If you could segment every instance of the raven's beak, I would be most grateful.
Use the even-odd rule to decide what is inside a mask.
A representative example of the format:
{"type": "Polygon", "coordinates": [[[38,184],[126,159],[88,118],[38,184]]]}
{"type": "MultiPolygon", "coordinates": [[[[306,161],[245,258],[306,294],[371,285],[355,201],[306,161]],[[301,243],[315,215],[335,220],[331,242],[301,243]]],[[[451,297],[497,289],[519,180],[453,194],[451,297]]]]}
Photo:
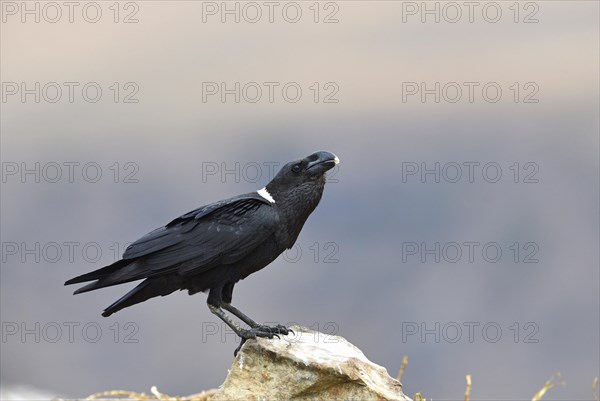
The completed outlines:
{"type": "Polygon", "coordinates": [[[312,171],[310,172],[323,173],[329,170],[339,163],[339,158],[334,154],[330,152],[324,151],[319,151],[307,157],[308,162],[307,169],[312,171]]]}

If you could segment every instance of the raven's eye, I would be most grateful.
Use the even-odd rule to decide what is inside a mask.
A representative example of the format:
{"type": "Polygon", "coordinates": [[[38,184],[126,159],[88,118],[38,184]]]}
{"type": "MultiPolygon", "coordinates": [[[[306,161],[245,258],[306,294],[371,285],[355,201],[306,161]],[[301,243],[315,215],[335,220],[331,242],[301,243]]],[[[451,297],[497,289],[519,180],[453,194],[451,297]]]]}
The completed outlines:
{"type": "Polygon", "coordinates": [[[295,173],[299,173],[301,170],[301,166],[298,164],[297,164],[292,167],[292,171],[295,173]]]}

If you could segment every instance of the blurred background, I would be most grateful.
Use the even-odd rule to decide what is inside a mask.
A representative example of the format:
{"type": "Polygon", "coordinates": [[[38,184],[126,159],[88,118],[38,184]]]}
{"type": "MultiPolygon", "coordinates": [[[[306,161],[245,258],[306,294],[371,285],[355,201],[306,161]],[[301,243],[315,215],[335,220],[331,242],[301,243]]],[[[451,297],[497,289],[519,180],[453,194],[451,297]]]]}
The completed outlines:
{"type": "Polygon", "coordinates": [[[153,384],[163,393],[186,395],[222,384],[238,341],[207,309],[204,294],[174,293],[101,318],[101,311],[136,284],[128,284],[74,297],[63,281],[117,260],[129,242],[198,206],[263,187],[283,164],[321,149],[335,152],[342,162],[330,175],[322,202],[309,219],[293,249],[236,286],[233,303],[261,322],[295,323],[347,338],[395,377],[405,354],[410,358],[403,381],[407,395],[420,391],[429,399],[462,399],[466,374],[473,375],[472,399],[529,400],[556,371],[567,383],[551,390],[544,399],[592,400],[591,381],[599,375],[599,37],[597,1],[477,2],[470,3],[365,1],[305,2],[240,2],[162,1],[49,3],[2,1],[1,54],[1,144],[2,172],[1,211],[1,397],[83,397],[98,391],[121,389],[148,392],[153,384]]]}

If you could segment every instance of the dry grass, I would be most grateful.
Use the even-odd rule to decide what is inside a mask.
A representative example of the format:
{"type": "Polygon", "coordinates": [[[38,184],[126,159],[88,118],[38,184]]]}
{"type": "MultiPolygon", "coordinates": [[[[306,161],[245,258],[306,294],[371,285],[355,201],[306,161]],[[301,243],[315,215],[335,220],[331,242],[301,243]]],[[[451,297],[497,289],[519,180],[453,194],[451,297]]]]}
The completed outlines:
{"type": "Polygon", "coordinates": [[[160,401],[210,401],[211,398],[217,390],[213,389],[192,395],[183,397],[177,396],[173,397],[159,392],[155,385],[151,389],[151,395],[129,391],[118,390],[116,391],[110,391],[92,394],[86,398],[86,401],[105,399],[118,400],[127,400],[144,401],[148,400],[153,401],[157,400],[160,401]]]}
{"type": "Polygon", "coordinates": [[[401,382],[401,380],[405,372],[406,367],[408,363],[408,356],[404,356],[402,362],[399,372],[397,376],[397,380],[401,382]]]}
{"type": "Polygon", "coordinates": [[[556,384],[560,384],[564,385],[566,384],[564,380],[562,378],[559,372],[557,372],[545,383],[544,387],[537,392],[532,399],[532,401],[539,401],[549,389],[553,388],[556,384]]]}
{"type": "Polygon", "coordinates": [[[466,385],[465,396],[464,400],[467,401],[469,401],[470,394],[471,388],[471,375],[469,374],[467,375],[466,376],[466,385]]]}
{"type": "Polygon", "coordinates": [[[415,394],[413,398],[413,401],[426,401],[426,400],[422,395],[420,392],[419,392],[415,393],[415,394]]]}
{"type": "MultiPolygon", "coordinates": [[[[566,382],[562,378],[559,372],[557,372],[550,378],[540,390],[536,393],[532,399],[532,401],[540,401],[547,391],[556,386],[557,384],[566,385],[566,382]]],[[[594,401],[600,401],[599,393],[600,383],[600,378],[595,377],[592,384],[592,392],[594,401]]],[[[464,401],[469,401],[472,384],[472,379],[469,373],[466,377],[466,387],[464,401]]],[[[397,379],[400,379],[404,373],[409,359],[405,356],[397,379]]],[[[413,401],[426,401],[426,399],[421,392],[414,393],[413,401]]]]}

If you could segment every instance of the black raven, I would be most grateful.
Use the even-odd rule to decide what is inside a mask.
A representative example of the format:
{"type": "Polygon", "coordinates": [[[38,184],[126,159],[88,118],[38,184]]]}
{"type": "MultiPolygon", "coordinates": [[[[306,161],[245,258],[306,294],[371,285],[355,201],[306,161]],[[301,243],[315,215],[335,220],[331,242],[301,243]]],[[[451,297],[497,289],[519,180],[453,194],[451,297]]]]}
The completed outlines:
{"type": "Polygon", "coordinates": [[[272,327],[259,324],[231,305],[233,288],[238,281],[267,266],[285,250],[293,246],[305,222],[321,199],[325,183],[325,173],[339,162],[338,157],[329,152],[321,151],[299,160],[287,163],[263,189],[231,198],[198,208],[173,220],[166,225],[147,234],[127,247],[121,260],[110,265],[67,281],[64,285],[95,281],[75,291],[76,294],[133,281],[144,279],[139,285],[104,310],[102,315],[106,317],[122,309],[157,296],[165,296],[177,290],[187,290],[190,295],[200,292],[209,291],[207,303],[210,310],[232,328],[241,339],[240,348],[246,339],[260,337],[272,338],[278,334],[288,334],[289,330],[281,325],[272,327]],[[224,308],[250,326],[249,330],[240,327],[223,312],[224,308]]]}

